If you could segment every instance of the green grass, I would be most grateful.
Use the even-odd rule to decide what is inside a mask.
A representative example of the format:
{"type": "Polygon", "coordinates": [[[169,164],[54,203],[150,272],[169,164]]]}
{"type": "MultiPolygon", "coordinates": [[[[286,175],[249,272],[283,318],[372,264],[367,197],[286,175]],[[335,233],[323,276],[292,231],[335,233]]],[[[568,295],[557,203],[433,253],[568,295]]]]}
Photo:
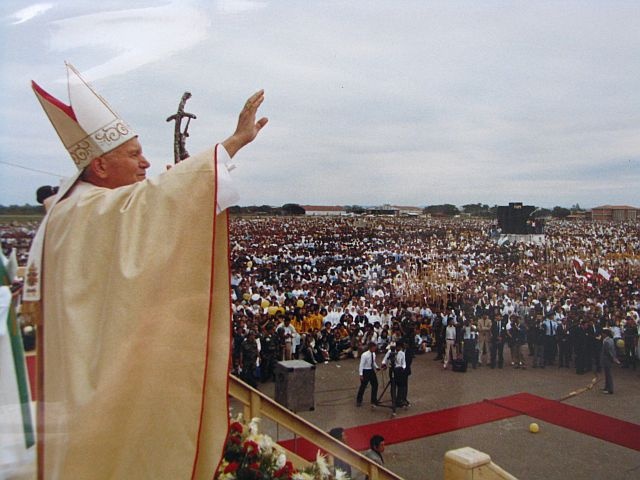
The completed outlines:
{"type": "Polygon", "coordinates": [[[13,214],[9,215],[0,215],[0,224],[4,224],[17,223],[19,224],[33,222],[40,222],[44,216],[43,214],[39,215],[28,215],[13,214]]]}

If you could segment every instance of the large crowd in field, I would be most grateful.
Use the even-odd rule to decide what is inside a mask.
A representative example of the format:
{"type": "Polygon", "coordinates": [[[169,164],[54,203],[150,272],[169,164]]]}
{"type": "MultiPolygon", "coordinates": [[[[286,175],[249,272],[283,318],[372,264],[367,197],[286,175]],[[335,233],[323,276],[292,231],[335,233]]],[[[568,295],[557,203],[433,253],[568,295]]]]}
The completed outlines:
{"type": "MultiPolygon", "coordinates": [[[[543,367],[551,363],[574,367],[579,373],[598,368],[603,328],[610,327],[625,366],[636,367],[640,302],[640,223],[547,221],[544,243],[508,243],[500,245],[490,233],[495,228],[491,221],[471,218],[437,219],[425,217],[236,217],[231,220],[231,244],[234,371],[254,384],[271,379],[276,361],[296,358],[315,363],[356,357],[374,341],[383,352],[389,344],[402,340],[409,356],[430,351],[446,365],[449,360],[462,355],[472,365],[543,367]]],[[[36,224],[2,225],[2,246],[6,253],[16,247],[19,264],[25,263],[36,224]]]]}
{"type": "Polygon", "coordinates": [[[636,366],[640,301],[640,224],[548,221],[544,243],[510,243],[499,245],[489,233],[493,228],[492,222],[475,219],[434,219],[423,217],[343,217],[301,218],[284,217],[278,218],[237,218],[232,221],[234,360],[236,367],[252,384],[272,378],[275,361],[296,358],[315,363],[359,356],[373,340],[383,352],[389,344],[402,340],[409,356],[432,350],[445,367],[449,360],[463,355],[470,365],[487,364],[501,369],[505,363],[518,368],[541,367],[551,364],[575,367],[578,373],[599,369],[603,328],[611,328],[625,366],[636,366]]]}

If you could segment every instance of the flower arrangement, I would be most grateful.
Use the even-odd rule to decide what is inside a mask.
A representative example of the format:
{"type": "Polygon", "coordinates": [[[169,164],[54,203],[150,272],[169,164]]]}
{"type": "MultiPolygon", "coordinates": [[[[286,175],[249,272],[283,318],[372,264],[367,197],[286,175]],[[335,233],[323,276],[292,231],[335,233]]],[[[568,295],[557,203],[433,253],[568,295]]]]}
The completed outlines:
{"type": "Polygon", "coordinates": [[[231,420],[230,430],[225,446],[224,455],[217,472],[215,478],[221,480],[349,480],[349,476],[344,471],[330,467],[325,457],[318,452],[315,462],[302,470],[297,470],[291,462],[287,460],[283,449],[268,436],[258,432],[258,418],[254,418],[246,424],[241,414],[231,420]]]}

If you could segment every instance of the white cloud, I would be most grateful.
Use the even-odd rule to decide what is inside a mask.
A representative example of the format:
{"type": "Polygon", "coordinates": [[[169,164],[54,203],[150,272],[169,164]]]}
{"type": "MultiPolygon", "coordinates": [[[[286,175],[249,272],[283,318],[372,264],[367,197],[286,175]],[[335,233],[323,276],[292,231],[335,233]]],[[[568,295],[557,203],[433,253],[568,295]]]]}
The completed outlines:
{"type": "Polygon", "coordinates": [[[16,20],[11,24],[17,25],[28,21],[46,12],[51,9],[53,5],[49,3],[38,3],[21,9],[14,13],[9,16],[16,20]]]}
{"type": "Polygon", "coordinates": [[[262,1],[244,0],[217,0],[217,9],[220,13],[227,14],[239,14],[263,8],[266,6],[266,2],[262,1]]]}
{"type": "Polygon", "coordinates": [[[50,47],[55,52],[71,52],[81,49],[93,51],[98,64],[84,70],[84,76],[94,81],[116,74],[123,74],[159,60],[165,60],[175,54],[193,47],[207,38],[210,21],[207,12],[197,8],[176,2],[164,6],[103,12],[67,18],[54,22],[50,47]]]}
{"type": "MultiPolygon", "coordinates": [[[[49,141],[52,153],[61,151],[55,136],[27,87],[31,77],[64,100],[64,88],[49,81],[63,71],[63,60],[70,60],[142,135],[145,149],[157,173],[172,154],[172,131],[164,119],[173,112],[184,89],[194,93],[187,108],[199,117],[191,124],[188,148],[192,154],[229,135],[245,98],[261,87],[267,91],[261,111],[271,120],[256,142],[240,153],[234,179],[242,190],[242,204],[325,203],[504,203],[518,199],[543,206],[616,203],[640,205],[637,186],[640,168],[640,63],[638,59],[640,3],[619,1],[505,2],[496,0],[447,2],[420,0],[233,1],[191,0],[160,5],[150,0],[135,2],[108,0],[90,7],[80,0],[66,0],[43,18],[49,22],[28,22],[21,28],[4,27],[6,75],[0,84],[0,102],[3,118],[13,118],[11,125],[0,126],[0,138],[16,137],[16,142],[0,143],[0,154],[48,170],[46,160],[66,161],[61,154],[43,155],[49,141]],[[37,151],[21,145],[15,130],[43,140],[37,151]]],[[[0,204],[9,202],[21,180],[0,165],[0,182],[7,178],[9,188],[0,188],[0,204]]],[[[27,0],[10,0],[26,7],[27,0]]]]}

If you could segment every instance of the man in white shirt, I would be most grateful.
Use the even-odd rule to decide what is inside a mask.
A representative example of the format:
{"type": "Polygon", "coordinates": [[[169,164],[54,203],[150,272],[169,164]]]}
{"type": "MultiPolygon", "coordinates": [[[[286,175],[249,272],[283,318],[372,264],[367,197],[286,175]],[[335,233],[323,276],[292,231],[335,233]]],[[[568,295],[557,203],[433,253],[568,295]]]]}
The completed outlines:
{"type": "Polygon", "coordinates": [[[359,370],[360,386],[357,393],[357,406],[362,406],[363,397],[366,387],[371,383],[371,405],[374,406],[378,404],[377,396],[378,384],[376,373],[379,369],[375,359],[375,355],[377,348],[376,342],[370,342],[368,345],[368,350],[361,355],[360,359],[359,370]]]}
{"type": "Polygon", "coordinates": [[[295,328],[291,323],[291,317],[287,314],[282,322],[277,326],[276,331],[283,329],[285,342],[283,353],[284,357],[282,358],[285,360],[292,360],[295,349],[293,347],[294,341],[298,336],[297,332],[295,328]]]}
{"type": "Polygon", "coordinates": [[[392,388],[392,397],[396,407],[404,406],[408,406],[407,396],[408,378],[406,369],[407,367],[403,341],[399,340],[397,344],[391,343],[390,347],[382,361],[382,368],[390,367],[390,378],[393,377],[392,388]]]}
{"type": "Polygon", "coordinates": [[[445,354],[443,362],[443,369],[446,369],[448,364],[449,358],[455,359],[457,354],[456,341],[456,329],[454,321],[449,321],[445,331],[445,335],[446,345],[445,354]]]}

